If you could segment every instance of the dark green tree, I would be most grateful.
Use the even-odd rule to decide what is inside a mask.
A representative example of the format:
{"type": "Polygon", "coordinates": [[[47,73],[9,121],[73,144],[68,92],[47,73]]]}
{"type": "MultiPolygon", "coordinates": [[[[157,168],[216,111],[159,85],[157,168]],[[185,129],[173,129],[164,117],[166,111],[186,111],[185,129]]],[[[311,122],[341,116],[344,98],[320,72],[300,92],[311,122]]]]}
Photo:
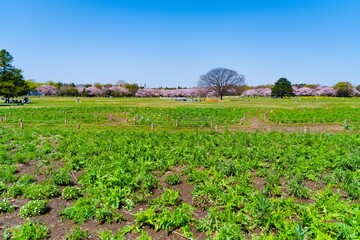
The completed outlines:
{"type": "Polygon", "coordinates": [[[13,57],[3,48],[0,52],[0,96],[5,97],[5,102],[7,103],[9,102],[9,98],[14,97],[23,96],[30,90],[24,79],[22,75],[22,70],[16,68],[12,65],[13,57]]]}
{"type": "Polygon", "coordinates": [[[135,96],[135,94],[138,90],[139,88],[138,84],[134,83],[132,84],[125,84],[124,87],[125,88],[129,91],[129,95],[131,96],[135,96]]]}
{"type": "Polygon", "coordinates": [[[353,87],[351,83],[347,82],[339,82],[333,87],[334,89],[337,97],[351,97],[353,94],[353,87]]]}
{"type": "Polygon", "coordinates": [[[282,98],[285,96],[294,96],[293,89],[290,81],[285,78],[279,78],[275,83],[273,87],[272,88],[271,96],[274,97],[278,97],[282,98]]]}

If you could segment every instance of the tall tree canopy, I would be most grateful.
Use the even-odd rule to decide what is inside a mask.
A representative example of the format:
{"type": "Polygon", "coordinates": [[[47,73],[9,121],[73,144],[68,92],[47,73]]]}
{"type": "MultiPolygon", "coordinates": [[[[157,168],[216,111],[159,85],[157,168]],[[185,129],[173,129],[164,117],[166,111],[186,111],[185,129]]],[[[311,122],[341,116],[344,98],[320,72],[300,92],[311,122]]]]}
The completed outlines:
{"type": "Polygon", "coordinates": [[[283,98],[285,96],[293,96],[294,94],[292,86],[290,81],[285,78],[279,78],[272,88],[271,96],[283,98]]]}
{"type": "Polygon", "coordinates": [[[238,73],[236,71],[225,68],[216,68],[211,70],[207,73],[201,76],[200,75],[200,80],[198,84],[201,87],[209,88],[213,90],[216,94],[220,96],[220,99],[223,99],[223,97],[229,90],[229,89],[237,87],[245,84],[245,76],[238,73]]]}
{"type": "Polygon", "coordinates": [[[352,96],[353,92],[353,87],[351,83],[347,82],[339,82],[333,87],[335,90],[337,98],[338,97],[348,97],[352,96]]]}
{"type": "Polygon", "coordinates": [[[0,52],[0,95],[6,98],[5,102],[12,97],[16,97],[25,95],[29,90],[29,88],[24,79],[22,75],[22,70],[16,68],[12,65],[13,57],[3,48],[0,52]]]}

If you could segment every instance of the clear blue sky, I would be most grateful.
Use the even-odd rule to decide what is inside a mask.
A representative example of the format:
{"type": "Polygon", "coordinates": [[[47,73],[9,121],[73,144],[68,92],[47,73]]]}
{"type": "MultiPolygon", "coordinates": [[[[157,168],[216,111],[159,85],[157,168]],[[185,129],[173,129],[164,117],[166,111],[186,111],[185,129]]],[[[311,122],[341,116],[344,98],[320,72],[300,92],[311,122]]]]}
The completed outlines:
{"type": "Polygon", "coordinates": [[[150,87],[169,86],[196,86],[199,76],[216,67],[227,67],[245,75],[247,85],[257,85],[273,83],[280,77],[286,77],[293,83],[313,83],[332,86],[339,81],[348,81],[355,85],[360,84],[360,0],[212,0],[0,0],[1,14],[0,49],[4,48],[14,56],[14,66],[23,69],[25,78],[43,82],[48,80],[81,83],[114,83],[118,80],[124,80],[130,83],[146,84],[150,87]]]}

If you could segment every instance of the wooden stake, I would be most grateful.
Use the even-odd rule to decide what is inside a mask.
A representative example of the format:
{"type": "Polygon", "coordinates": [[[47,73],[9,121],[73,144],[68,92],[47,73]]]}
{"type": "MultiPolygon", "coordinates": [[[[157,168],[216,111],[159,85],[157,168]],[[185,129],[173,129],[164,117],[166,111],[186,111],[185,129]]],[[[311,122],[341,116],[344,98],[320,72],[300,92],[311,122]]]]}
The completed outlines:
{"type": "Polygon", "coordinates": [[[177,128],[179,124],[178,120],[176,120],[175,125],[177,128]]]}
{"type": "Polygon", "coordinates": [[[215,125],[215,132],[218,132],[218,125],[215,125]]]}
{"type": "Polygon", "coordinates": [[[79,131],[80,128],[80,124],[77,124],[77,128],[79,131]]]}
{"type": "Polygon", "coordinates": [[[154,124],[152,122],[151,127],[151,131],[155,130],[154,129],[154,124]]]}

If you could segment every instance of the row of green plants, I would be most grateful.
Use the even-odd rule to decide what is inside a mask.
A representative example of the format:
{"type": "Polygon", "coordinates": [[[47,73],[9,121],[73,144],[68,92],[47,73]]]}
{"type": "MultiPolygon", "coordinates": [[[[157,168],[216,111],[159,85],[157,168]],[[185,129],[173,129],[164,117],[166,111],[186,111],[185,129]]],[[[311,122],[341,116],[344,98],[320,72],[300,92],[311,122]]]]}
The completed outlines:
{"type": "Polygon", "coordinates": [[[338,107],[316,108],[305,108],[283,109],[275,109],[268,112],[268,118],[271,122],[275,123],[277,121],[280,123],[330,123],[343,125],[345,129],[353,129],[357,130],[360,129],[360,111],[359,107],[338,107]]]}
{"type": "Polygon", "coordinates": [[[128,123],[132,124],[145,125],[155,124],[163,126],[175,126],[177,121],[179,126],[190,127],[208,127],[214,124],[224,125],[233,124],[237,124],[249,109],[233,108],[186,108],[182,107],[172,108],[157,108],[153,107],[149,108],[117,106],[98,106],[96,107],[66,107],[32,108],[31,107],[18,109],[12,108],[6,108],[0,109],[0,115],[5,123],[19,123],[19,121],[29,124],[63,124],[67,123],[72,124],[93,124],[106,123],[114,121],[124,122],[128,118],[128,123]]]}
{"type": "MultiPolygon", "coordinates": [[[[285,239],[330,239],[338,237],[342,239],[360,238],[360,173],[360,134],[321,134],[299,133],[288,134],[275,132],[261,133],[223,132],[156,132],[129,130],[123,131],[85,129],[81,131],[54,128],[50,126],[39,129],[26,128],[21,130],[4,127],[0,128],[0,195],[0,214],[5,215],[14,211],[23,219],[49,213],[48,201],[54,198],[62,198],[72,203],[60,212],[60,219],[69,219],[79,226],[91,220],[104,225],[103,239],[121,239],[128,233],[139,233],[146,239],[147,235],[141,230],[145,225],[157,231],[177,231],[189,238],[194,238],[196,231],[205,233],[210,239],[241,239],[247,237],[266,239],[276,238],[285,239]],[[119,210],[125,210],[134,214],[134,223],[117,233],[106,232],[106,225],[126,220],[119,210]],[[191,186],[192,201],[181,200],[181,193],[175,188],[183,179],[191,186]],[[28,200],[24,206],[18,207],[12,203],[14,198],[24,198],[28,200]],[[34,173],[21,174],[20,167],[26,165],[32,168],[34,173]],[[175,167],[183,169],[179,174],[166,174],[175,167]],[[205,211],[205,218],[197,218],[197,211],[205,211]],[[153,198],[155,190],[163,192],[159,197],[153,198]],[[145,204],[146,208],[139,211],[136,206],[145,204]],[[164,178],[167,185],[161,185],[160,178],[164,178]],[[44,179],[39,181],[39,175],[44,179]]],[[[9,226],[10,234],[17,235],[16,230],[9,226]]]]}

